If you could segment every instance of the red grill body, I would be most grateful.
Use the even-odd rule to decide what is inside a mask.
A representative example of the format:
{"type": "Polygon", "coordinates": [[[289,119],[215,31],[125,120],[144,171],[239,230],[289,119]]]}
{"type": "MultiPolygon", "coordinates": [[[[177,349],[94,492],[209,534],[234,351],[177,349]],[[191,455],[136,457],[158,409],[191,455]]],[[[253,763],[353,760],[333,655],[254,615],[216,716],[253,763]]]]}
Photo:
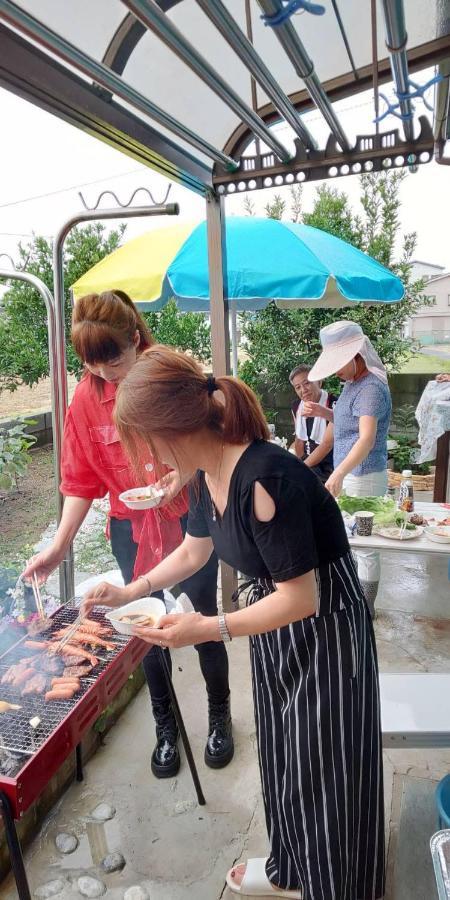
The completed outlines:
{"type": "MultiPolygon", "coordinates": [[[[30,715],[50,716],[59,720],[37,749],[28,751],[28,757],[14,778],[0,774],[0,788],[8,797],[14,818],[19,819],[39,795],[68,756],[80,743],[84,735],[115,697],[148,651],[148,644],[136,638],[127,639],[115,634],[111,641],[116,645],[114,651],[98,650],[99,655],[105,655],[101,664],[83,682],[82,695],[69,701],[45,701],[41,695],[22,701],[17,689],[13,690],[5,685],[0,685],[1,698],[24,704],[27,708],[20,726],[19,719],[14,726],[14,717],[17,713],[8,713],[0,716],[0,734],[6,744],[15,741],[14,735],[24,732],[30,715]],[[10,738],[5,738],[5,717],[9,720],[10,738]]],[[[0,656],[0,675],[19,658],[31,654],[21,643],[0,656]]],[[[77,616],[77,610],[62,609],[55,612],[52,630],[67,624],[77,616]]],[[[34,737],[30,726],[30,735],[21,735],[33,744],[34,737]]],[[[92,616],[97,621],[103,621],[101,614],[97,613],[92,616]]],[[[47,632],[42,638],[49,637],[47,632]]]]}

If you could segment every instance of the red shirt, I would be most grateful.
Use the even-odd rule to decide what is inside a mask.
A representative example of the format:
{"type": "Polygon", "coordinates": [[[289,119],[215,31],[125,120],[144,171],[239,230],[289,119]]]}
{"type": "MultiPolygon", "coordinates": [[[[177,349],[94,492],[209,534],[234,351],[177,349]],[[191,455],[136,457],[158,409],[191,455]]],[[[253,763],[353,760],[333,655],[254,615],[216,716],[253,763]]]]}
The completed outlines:
{"type": "MultiPolygon", "coordinates": [[[[139,485],[123,450],[112,418],[117,386],[104,381],[101,394],[98,390],[93,378],[86,374],[77,387],[66,416],[62,456],[60,489],[63,495],[92,499],[102,498],[109,493],[110,515],[118,519],[127,519],[131,521],[134,541],[139,545],[134,572],[134,577],[149,571],[182,542],[182,535],[178,518],[187,511],[186,495],[180,495],[173,503],[161,510],[131,510],[119,500],[119,493],[139,485]]],[[[155,476],[151,473],[149,481],[155,476]]],[[[150,455],[147,463],[152,461],[150,455]]]]}

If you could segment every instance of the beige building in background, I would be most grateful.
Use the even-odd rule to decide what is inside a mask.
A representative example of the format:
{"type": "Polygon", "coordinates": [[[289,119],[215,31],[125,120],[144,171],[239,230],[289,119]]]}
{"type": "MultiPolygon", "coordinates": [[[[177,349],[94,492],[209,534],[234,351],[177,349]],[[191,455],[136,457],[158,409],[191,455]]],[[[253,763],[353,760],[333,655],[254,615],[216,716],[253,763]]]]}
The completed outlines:
{"type": "Polygon", "coordinates": [[[407,335],[415,339],[424,345],[441,344],[450,344],[450,272],[446,272],[442,266],[415,259],[412,263],[412,274],[415,279],[424,278],[426,283],[423,293],[432,301],[432,305],[425,305],[412,317],[408,320],[407,329],[407,335]]]}

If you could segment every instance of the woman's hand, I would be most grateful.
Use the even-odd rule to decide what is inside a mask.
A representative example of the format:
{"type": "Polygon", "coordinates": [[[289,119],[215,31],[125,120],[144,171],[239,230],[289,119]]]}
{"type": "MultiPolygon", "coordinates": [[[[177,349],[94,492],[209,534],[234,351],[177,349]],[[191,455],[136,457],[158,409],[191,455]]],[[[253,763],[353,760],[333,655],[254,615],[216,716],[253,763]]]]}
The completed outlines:
{"type": "Polygon", "coordinates": [[[343,485],[344,475],[335,470],[331,475],[325,484],[325,486],[332,495],[333,497],[337,498],[341,494],[343,485]]]}
{"type": "Polygon", "coordinates": [[[35,574],[39,585],[45,583],[51,574],[60,564],[64,555],[52,545],[30,559],[21,576],[25,581],[29,581],[35,574]]]}
{"type": "Polygon", "coordinates": [[[207,617],[197,613],[182,613],[166,615],[162,617],[157,628],[142,626],[133,628],[133,634],[151,645],[158,645],[162,647],[177,648],[220,639],[217,617],[207,617]]]}
{"type": "Polygon", "coordinates": [[[87,616],[96,605],[100,605],[115,608],[124,605],[132,599],[129,595],[128,589],[115,586],[107,582],[102,582],[86,594],[83,598],[80,608],[81,615],[87,616]]]}
{"type": "Polygon", "coordinates": [[[173,501],[180,492],[190,478],[182,478],[179,472],[173,470],[164,475],[155,485],[156,489],[165,491],[164,496],[158,505],[158,508],[163,508],[173,501]]]}
{"type": "Polygon", "coordinates": [[[314,402],[310,401],[303,401],[302,411],[302,415],[306,417],[316,417],[328,419],[329,409],[319,403],[314,402]]]}

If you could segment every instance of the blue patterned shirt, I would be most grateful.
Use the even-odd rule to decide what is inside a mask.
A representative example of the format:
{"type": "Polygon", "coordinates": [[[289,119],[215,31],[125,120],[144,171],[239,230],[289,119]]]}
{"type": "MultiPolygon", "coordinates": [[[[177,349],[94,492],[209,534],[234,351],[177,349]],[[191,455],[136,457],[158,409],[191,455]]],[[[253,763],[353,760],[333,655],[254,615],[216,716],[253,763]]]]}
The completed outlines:
{"type": "Polygon", "coordinates": [[[374,417],[378,420],[375,444],[366,458],[352,471],[352,475],[363,475],[385,470],[387,465],[387,439],[392,407],[389,387],[373,374],[369,374],[355,382],[346,382],[339,398],[334,408],[334,452],[333,456],[335,468],[344,460],[351,450],[359,437],[359,418],[366,415],[374,417]]]}

